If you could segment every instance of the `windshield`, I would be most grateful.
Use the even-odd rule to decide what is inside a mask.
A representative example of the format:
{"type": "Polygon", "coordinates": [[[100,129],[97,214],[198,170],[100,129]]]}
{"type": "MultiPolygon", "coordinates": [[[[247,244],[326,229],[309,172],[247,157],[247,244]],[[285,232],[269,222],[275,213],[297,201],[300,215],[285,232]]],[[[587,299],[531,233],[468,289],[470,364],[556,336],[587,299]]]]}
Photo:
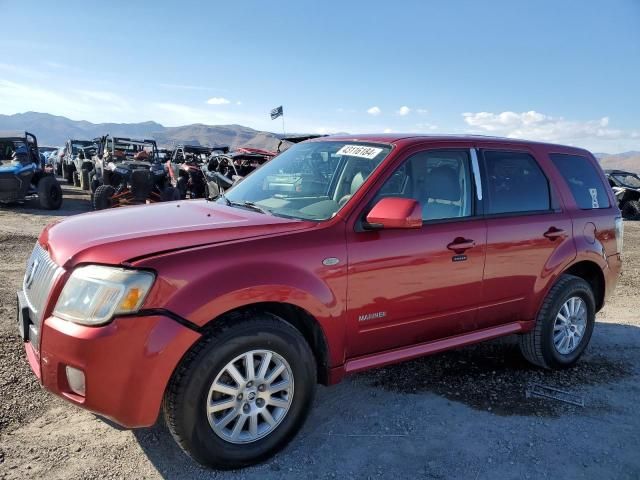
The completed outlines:
{"type": "Polygon", "coordinates": [[[334,216],[337,212],[353,195],[390,152],[391,147],[387,145],[326,141],[303,143],[295,145],[265,164],[228,191],[225,196],[230,201],[241,205],[247,202],[253,204],[270,213],[281,216],[314,220],[325,220],[334,216]]]}
{"type": "Polygon", "coordinates": [[[77,155],[80,149],[81,149],[87,146],[92,145],[92,142],[88,142],[83,141],[79,142],[73,142],[71,145],[71,151],[72,155],[77,155]]]}
{"type": "Polygon", "coordinates": [[[139,140],[133,140],[114,138],[116,139],[109,139],[108,148],[117,160],[118,158],[122,159],[126,158],[129,159],[133,158],[137,153],[144,152],[147,154],[146,159],[150,161],[154,159],[154,155],[156,151],[156,147],[154,143],[147,141],[139,140]]]}
{"type": "Polygon", "coordinates": [[[630,174],[622,175],[618,174],[613,176],[619,183],[626,187],[633,188],[640,188],[640,177],[634,174],[630,174]]]}

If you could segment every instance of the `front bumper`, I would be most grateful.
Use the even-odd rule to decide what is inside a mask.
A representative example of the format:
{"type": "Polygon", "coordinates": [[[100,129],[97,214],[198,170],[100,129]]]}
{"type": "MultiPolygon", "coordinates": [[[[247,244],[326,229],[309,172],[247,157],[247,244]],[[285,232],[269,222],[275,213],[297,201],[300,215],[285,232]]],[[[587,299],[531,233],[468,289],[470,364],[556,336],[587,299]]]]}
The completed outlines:
{"type": "Polygon", "coordinates": [[[32,369],[46,389],[81,407],[108,418],[121,425],[130,428],[152,426],[156,421],[167,384],[174,370],[186,352],[201,335],[163,315],[141,316],[119,317],[107,325],[99,327],[90,327],[79,325],[54,317],[47,317],[42,325],[39,355],[30,342],[25,343],[28,358],[32,369]],[[72,391],[67,380],[66,369],[67,365],[83,371],[85,376],[85,395],[81,396],[72,391]]]}

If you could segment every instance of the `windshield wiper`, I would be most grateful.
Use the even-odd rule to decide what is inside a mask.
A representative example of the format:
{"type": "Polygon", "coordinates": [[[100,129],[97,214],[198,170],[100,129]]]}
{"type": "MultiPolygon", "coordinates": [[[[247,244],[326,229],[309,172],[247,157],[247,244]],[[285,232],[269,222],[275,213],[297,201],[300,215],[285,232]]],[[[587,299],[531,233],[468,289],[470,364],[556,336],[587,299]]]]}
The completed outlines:
{"type": "Polygon", "coordinates": [[[225,197],[225,201],[226,201],[228,206],[237,206],[247,208],[260,213],[265,214],[270,214],[271,212],[257,205],[253,202],[249,201],[237,202],[231,201],[225,197]]]}

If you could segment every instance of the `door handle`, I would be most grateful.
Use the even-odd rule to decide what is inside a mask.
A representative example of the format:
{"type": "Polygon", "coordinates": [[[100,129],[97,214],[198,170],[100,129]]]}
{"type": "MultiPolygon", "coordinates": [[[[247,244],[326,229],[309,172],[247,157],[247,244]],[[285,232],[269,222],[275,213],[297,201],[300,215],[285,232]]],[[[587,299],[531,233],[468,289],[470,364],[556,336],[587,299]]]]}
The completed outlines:
{"type": "Polygon", "coordinates": [[[551,240],[554,240],[558,238],[562,238],[566,237],[566,233],[565,230],[556,228],[557,227],[550,227],[543,235],[547,238],[551,240]]]}
{"type": "Polygon", "coordinates": [[[459,237],[452,242],[447,245],[448,249],[453,251],[456,253],[460,254],[469,249],[473,248],[475,245],[475,241],[459,237]]]}

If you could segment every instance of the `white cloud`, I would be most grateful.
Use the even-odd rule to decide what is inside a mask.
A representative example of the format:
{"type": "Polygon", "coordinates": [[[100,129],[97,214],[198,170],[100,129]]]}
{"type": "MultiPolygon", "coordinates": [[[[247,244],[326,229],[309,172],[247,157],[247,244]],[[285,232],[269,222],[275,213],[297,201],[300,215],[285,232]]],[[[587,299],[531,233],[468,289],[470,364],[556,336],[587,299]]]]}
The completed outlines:
{"type": "Polygon", "coordinates": [[[383,132],[384,133],[392,133],[393,131],[393,130],[389,128],[385,128],[383,132]]]}
{"type": "Polygon", "coordinates": [[[112,109],[123,111],[132,111],[133,109],[128,101],[119,95],[115,93],[107,91],[83,90],[77,90],[75,91],[83,102],[92,101],[100,103],[112,109]]]}
{"type": "Polygon", "coordinates": [[[466,113],[462,114],[465,123],[470,127],[472,133],[486,133],[508,137],[562,143],[585,146],[599,150],[614,145],[630,145],[625,149],[640,144],[640,131],[609,128],[610,119],[606,116],[596,120],[578,121],[552,116],[532,110],[520,113],[509,111],[498,113],[486,112],[466,113]],[[636,141],[633,145],[630,141],[636,141]]]}
{"type": "Polygon", "coordinates": [[[230,100],[227,99],[223,97],[213,97],[209,99],[208,99],[206,103],[212,105],[220,105],[231,104],[230,100]]]}
{"type": "Polygon", "coordinates": [[[421,108],[417,108],[416,111],[417,113],[421,115],[425,115],[429,113],[428,109],[421,108]]]}
{"type": "Polygon", "coordinates": [[[397,112],[398,115],[403,116],[407,116],[411,111],[411,109],[407,106],[401,106],[397,112]]]}
{"type": "Polygon", "coordinates": [[[236,101],[236,105],[241,105],[244,103],[241,101],[236,101]]]}
{"type": "Polygon", "coordinates": [[[382,113],[380,108],[377,106],[373,106],[367,110],[367,112],[369,115],[376,116],[380,115],[382,113]]]}

